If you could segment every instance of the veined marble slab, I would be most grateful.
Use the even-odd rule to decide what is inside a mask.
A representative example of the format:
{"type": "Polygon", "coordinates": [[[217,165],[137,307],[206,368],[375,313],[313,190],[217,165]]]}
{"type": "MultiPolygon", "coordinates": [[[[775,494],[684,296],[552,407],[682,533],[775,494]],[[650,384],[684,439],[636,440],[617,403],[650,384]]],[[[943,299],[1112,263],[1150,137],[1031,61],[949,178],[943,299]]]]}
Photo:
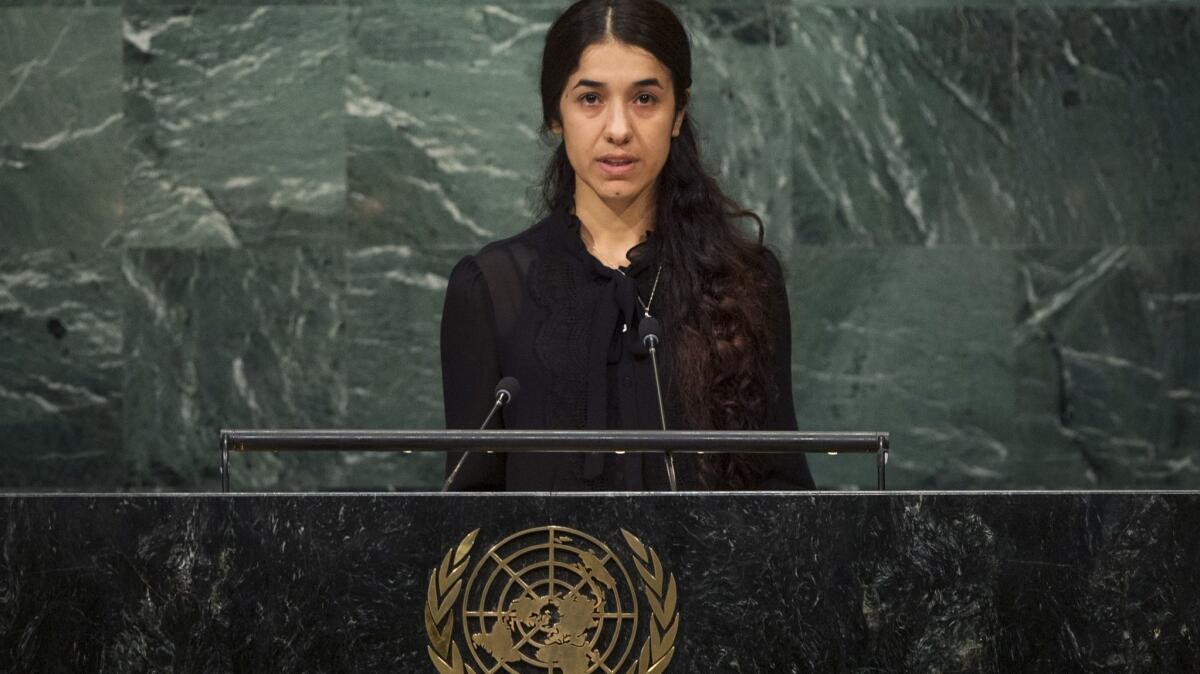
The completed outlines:
{"type": "MultiPolygon", "coordinates": [[[[151,0],[0,0],[0,464],[0,488],[201,490],[215,486],[215,436],[219,425],[415,428],[441,425],[438,328],[445,277],[459,257],[536,220],[536,182],[548,147],[539,137],[538,65],[544,30],[567,2],[541,0],[414,2],[204,0],[168,6],[151,0]]],[[[1200,78],[1200,7],[1196,2],[971,0],[943,1],[686,0],[674,4],[692,35],[695,97],[690,113],[702,132],[704,157],[730,194],[764,217],[766,238],[789,272],[797,417],[810,430],[884,428],[894,434],[892,485],[913,488],[1008,488],[1194,487],[1200,484],[1200,277],[1200,78]]],[[[255,457],[241,472],[251,486],[275,489],[420,489],[438,484],[438,456],[255,457]]],[[[869,488],[872,465],[814,456],[814,477],[822,487],[869,488]]]]}
{"type": "MultiPolygon", "coordinates": [[[[432,572],[475,529],[464,564],[467,602],[478,586],[471,571],[491,547],[519,531],[550,526],[575,528],[559,543],[583,545],[584,535],[597,538],[636,579],[626,529],[656,554],[663,571],[676,579],[679,628],[669,672],[742,673],[877,671],[1061,672],[1066,671],[1195,671],[1200,665],[1200,581],[1192,570],[1200,548],[1200,495],[1196,492],[997,492],[985,493],[505,495],[39,495],[0,497],[4,553],[0,558],[0,668],[9,671],[371,671],[434,672],[423,620],[432,572]]],[[[497,550],[532,588],[545,587],[549,567],[529,568],[511,545],[497,550]]],[[[457,599],[450,599],[452,638],[466,654],[472,648],[457,599]]],[[[649,611],[642,605],[642,622],[631,638],[641,644],[649,611]]],[[[497,592],[484,605],[504,606],[497,592]]]]}

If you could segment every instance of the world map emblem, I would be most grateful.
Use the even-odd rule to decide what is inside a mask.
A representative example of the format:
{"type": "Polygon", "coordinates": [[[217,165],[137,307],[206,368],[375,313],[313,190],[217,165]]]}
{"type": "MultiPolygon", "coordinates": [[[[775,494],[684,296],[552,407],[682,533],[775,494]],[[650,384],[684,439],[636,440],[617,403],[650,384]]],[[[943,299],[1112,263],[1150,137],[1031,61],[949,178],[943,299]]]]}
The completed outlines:
{"type": "Polygon", "coordinates": [[[444,555],[441,564],[431,572],[424,614],[429,656],[439,674],[592,674],[656,674],[666,670],[674,654],[679,625],[675,576],[666,572],[655,551],[626,530],[620,530],[625,544],[622,555],[597,538],[578,530],[557,525],[524,530],[506,537],[481,554],[473,554],[479,530],[472,531],[444,555]]]}

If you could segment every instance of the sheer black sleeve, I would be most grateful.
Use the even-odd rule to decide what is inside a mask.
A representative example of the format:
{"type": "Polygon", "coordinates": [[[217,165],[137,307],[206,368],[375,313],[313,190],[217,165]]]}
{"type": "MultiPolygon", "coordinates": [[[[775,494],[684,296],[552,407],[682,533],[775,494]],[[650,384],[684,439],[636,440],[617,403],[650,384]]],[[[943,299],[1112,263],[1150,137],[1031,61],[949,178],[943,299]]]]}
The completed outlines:
{"type": "MultiPolygon", "coordinates": [[[[440,352],[446,429],[479,429],[494,403],[494,389],[501,376],[497,347],[494,315],[486,280],[474,258],[468,255],[456,265],[450,275],[442,315],[440,335],[440,352]]],[[[505,455],[477,452],[467,458],[451,486],[455,490],[503,490],[505,482],[505,455]]],[[[462,453],[447,454],[446,475],[450,472],[462,453]]],[[[498,413],[490,423],[489,428],[502,428],[502,422],[498,413]]]]}
{"type": "MultiPolygon", "coordinates": [[[[764,430],[794,431],[798,429],[793,400],[791,364],[791,325],[787,291],[781,266],[777,258],[768,251],[767,260],[772,289],[768,301],[769,315],[774,336],[771,398],[764,430]]],[[[763,489],[775,490],[814,489],[815,485],[804,454],[766,454],[767,471],[764,477],[763,489]]]]}

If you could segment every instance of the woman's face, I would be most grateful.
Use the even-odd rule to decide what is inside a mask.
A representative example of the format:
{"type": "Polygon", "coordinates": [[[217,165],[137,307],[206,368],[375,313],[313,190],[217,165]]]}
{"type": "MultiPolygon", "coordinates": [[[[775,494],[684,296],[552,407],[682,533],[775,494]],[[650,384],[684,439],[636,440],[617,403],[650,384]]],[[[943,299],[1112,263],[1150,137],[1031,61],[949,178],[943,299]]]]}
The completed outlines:
{"type": "Polygon", "coordinates": [[[562,124],[551,124],[552,131],[563,135],[568,159],[576,174],[576,191],[589,190],[605,201],[628,204],[651,188],[667,159],[672,137],[679,134],[685,112],[675,113],[675,101],[670,74],[664,65],[646,50],[615,41],[590,45],[581,56],[579,67],[568,79],[559,103],[562,124]]]}

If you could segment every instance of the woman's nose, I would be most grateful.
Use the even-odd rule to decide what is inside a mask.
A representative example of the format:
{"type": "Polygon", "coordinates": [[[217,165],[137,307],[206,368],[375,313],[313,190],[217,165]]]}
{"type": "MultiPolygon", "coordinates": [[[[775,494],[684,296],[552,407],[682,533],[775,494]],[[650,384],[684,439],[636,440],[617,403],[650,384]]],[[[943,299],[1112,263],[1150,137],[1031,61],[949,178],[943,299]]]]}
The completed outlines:
{"type": "Polygon", "coordinates": [[[623,106],[617,105],[611,107],[612,112],[610,113],[607,126],[607,139],[614,144],[623,144],[629,141],[631,133],[631,126],[626,112],[623,106]]]}

